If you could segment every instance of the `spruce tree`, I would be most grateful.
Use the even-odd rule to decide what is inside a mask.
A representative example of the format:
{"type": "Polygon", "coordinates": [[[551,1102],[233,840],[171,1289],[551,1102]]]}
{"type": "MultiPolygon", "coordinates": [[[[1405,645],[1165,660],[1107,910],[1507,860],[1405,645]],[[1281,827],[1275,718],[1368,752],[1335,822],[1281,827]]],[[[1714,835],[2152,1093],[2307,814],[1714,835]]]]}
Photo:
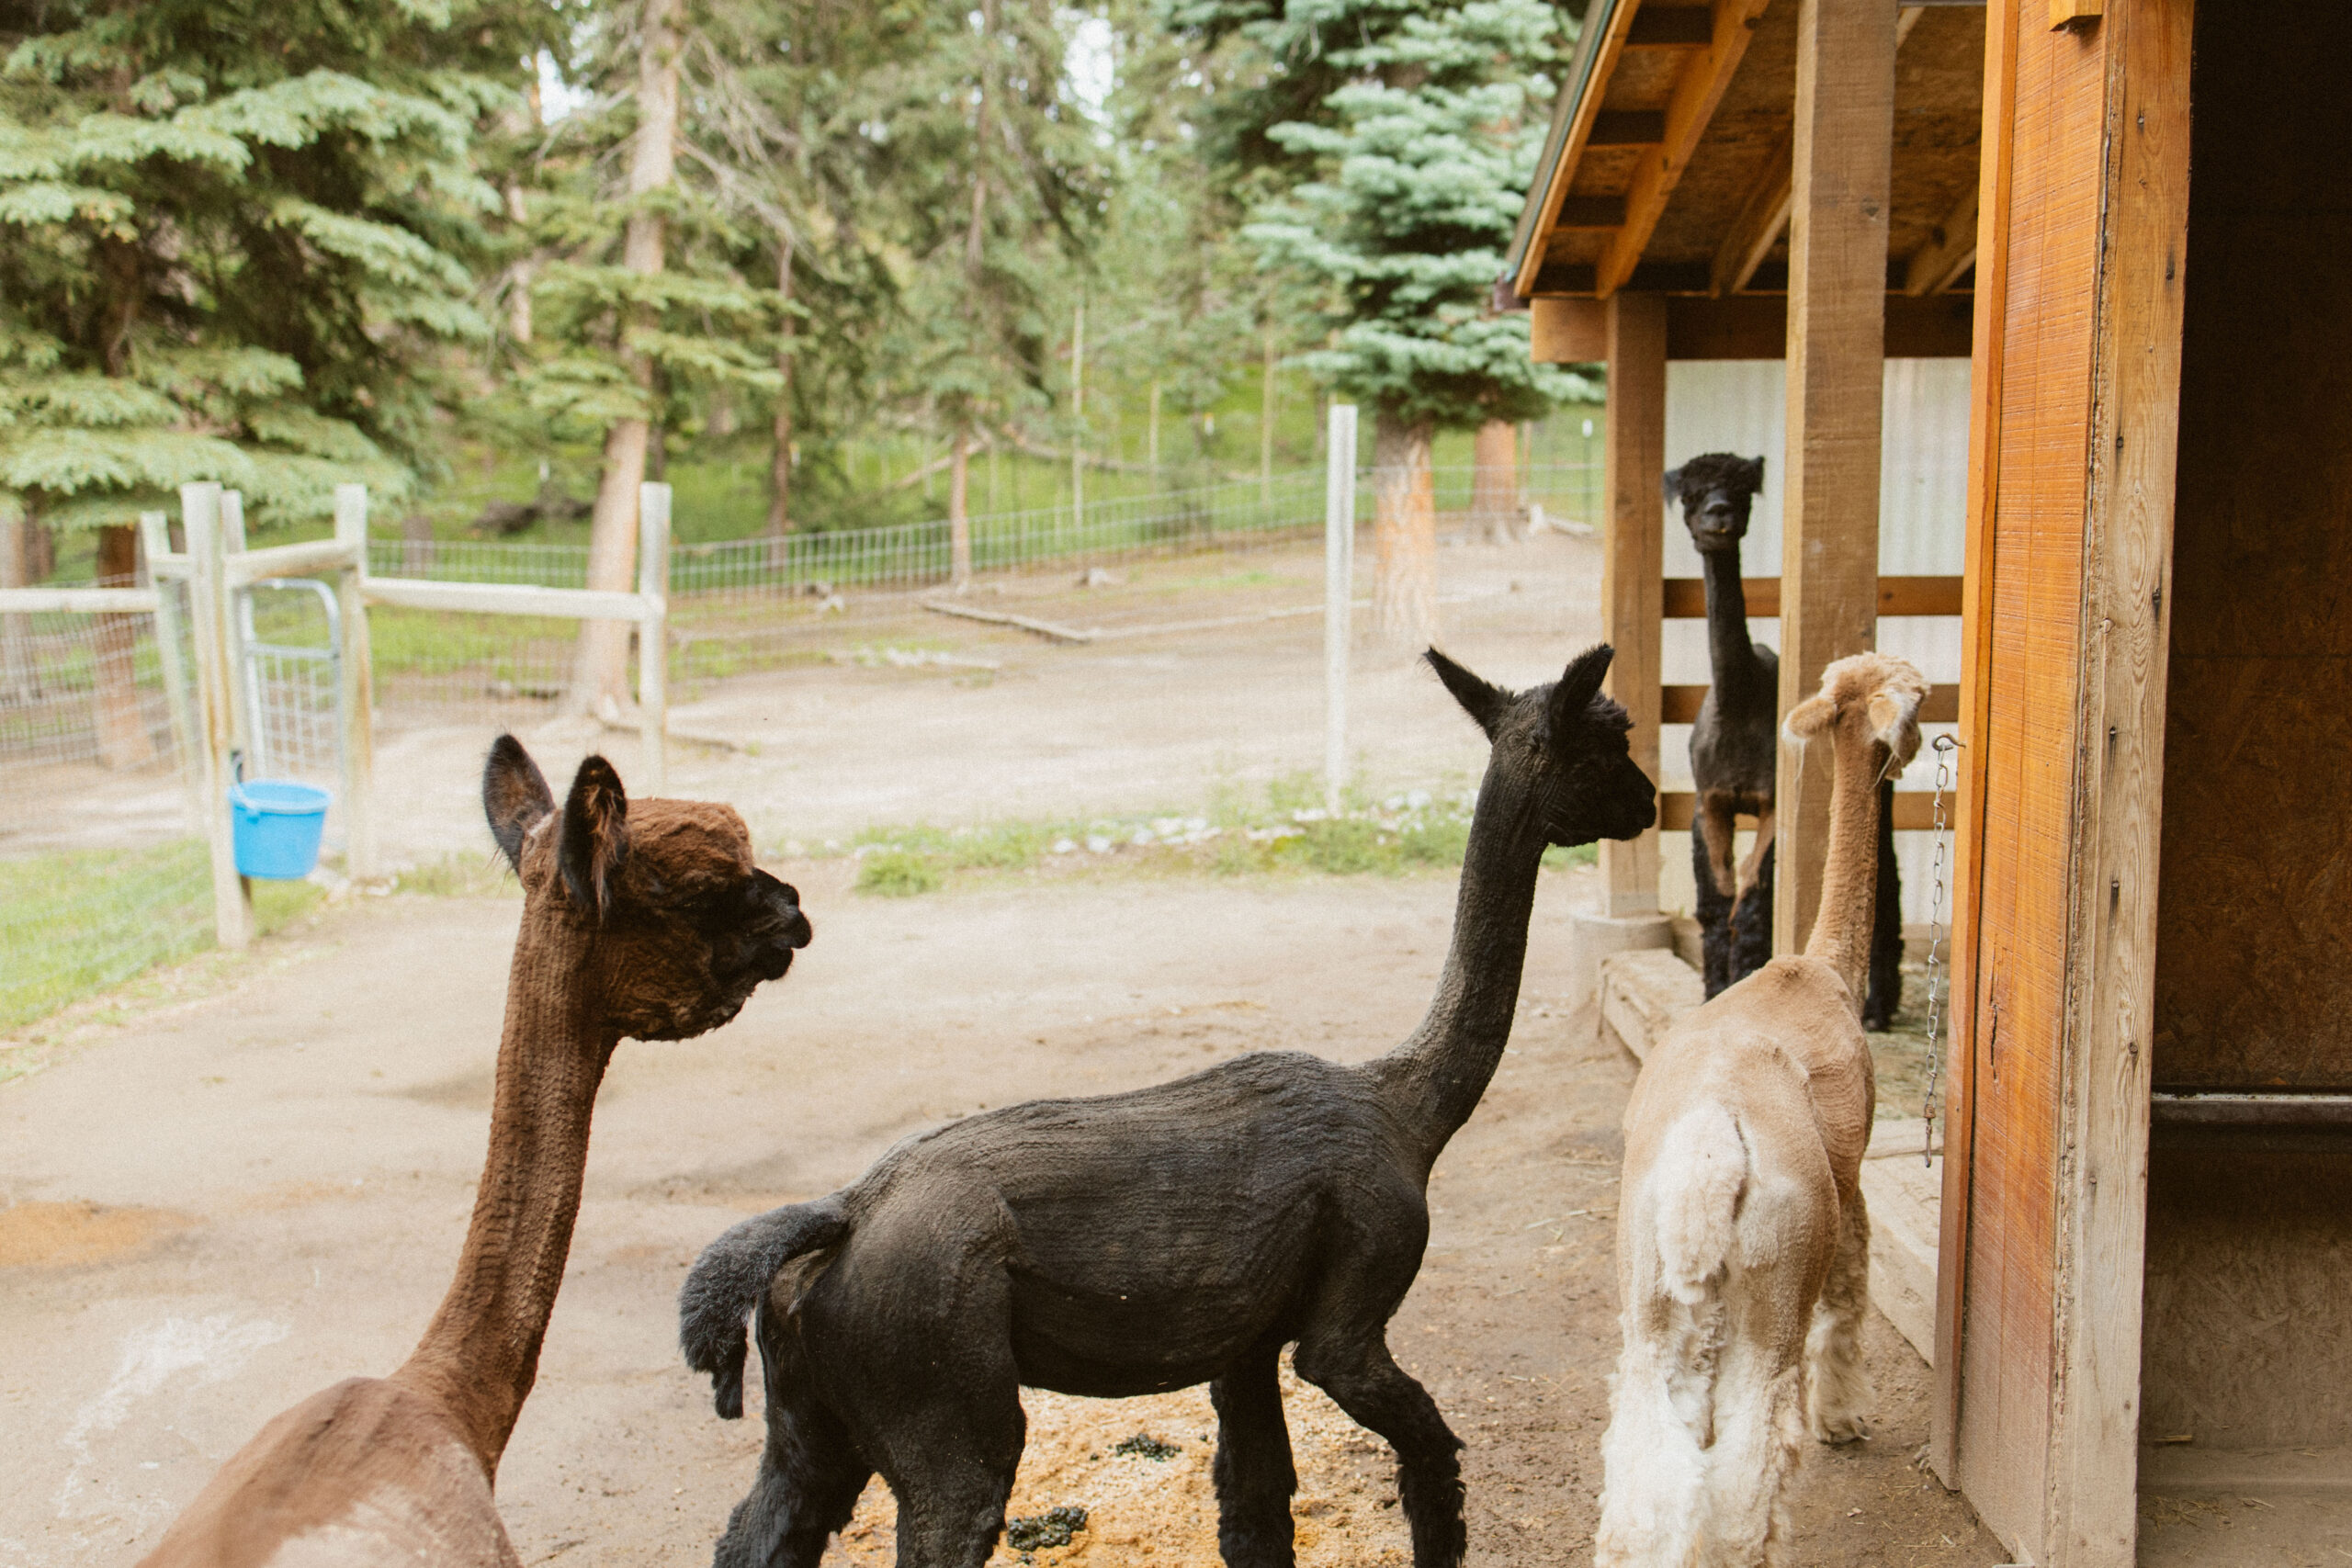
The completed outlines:
{"type": "Polygon", "coordinates": [[[455,346],[483,336],[471,268],[498,201],[471,162],[477,122],[514,101],[526,57],[557,28],[556,7],[507,1],[356,7],[319,0],[229,7],[205,0],[55,0],[0,13],[0,511],[14,526],[0,554],[0,581],[17,581],[50,528],[103,528],[102,570],[128,570],[135,514],[169,504],[179,484],[214,479],[243,491],[255,524],[329,516],[334,484],[356,479],[396,499],[436,468],[429,428],[455,346]]]}
{"type": "Polygon", "coordinates": [[[1375,631],[1390,643],[1417,647],[1435,638],[1433,442],[1435,432],[1538,417],[1573,387],[1566,375],[1530,361],[1525,316],[1494,312],[1489,302],[1537,147],[1530,101],[1549,96],[1540,72],[1557,57],[1558,15],[1539,0],[1481,0],[1412,8],[1375,0],[1333,5],[1294,0],[1278,14],[1264,6],[1203,6],[1194,25],[1246,39],[1280,65],[1238,99],[1259,113],[1289,109],[1298,116],[1255,128],[1236,112],[1224,124],[1227,153],[1292,185],[1261,205],[1245,234],[1306,293],[1310,328],[1332,334],[1331,345],[1301,357],[1339,395],[1370,405],[1374,423],[1375,631]]]}

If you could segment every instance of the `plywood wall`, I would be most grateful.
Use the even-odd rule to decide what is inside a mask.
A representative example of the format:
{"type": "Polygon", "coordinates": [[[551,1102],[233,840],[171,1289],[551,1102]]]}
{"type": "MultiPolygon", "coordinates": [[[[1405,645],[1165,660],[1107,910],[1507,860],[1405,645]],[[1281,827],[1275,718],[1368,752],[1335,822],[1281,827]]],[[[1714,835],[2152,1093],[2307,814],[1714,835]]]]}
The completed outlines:
{"type": "Polygon", "coordinates": [[[2352,56],[2352,6],[2278,0],[2200,0],[2172,637],[2154,1069],[2158,1086],[2352,1088],[2352,944],[2346,929],[2352,900],[2352,95],[2343,91],[2342,62],[2352,56]]]}

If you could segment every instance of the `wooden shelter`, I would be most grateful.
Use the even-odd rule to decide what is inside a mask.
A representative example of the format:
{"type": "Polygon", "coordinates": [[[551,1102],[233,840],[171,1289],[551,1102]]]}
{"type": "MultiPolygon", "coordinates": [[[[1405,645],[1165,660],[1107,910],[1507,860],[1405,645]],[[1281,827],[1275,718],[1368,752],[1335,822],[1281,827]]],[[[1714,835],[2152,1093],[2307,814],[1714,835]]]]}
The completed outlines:
{"type": "MultiPolygon", "coordinates": [[[[1666,705],[1643,649],[1665,606],[1656,570],[1658,365],[1784,315],[1790,433],[1781,607],[1784,706],[1829,659],[1868,646],[1889,590],[1872,573],[1874,357],[1965,291],[1973,366],[1954,986],[1936,1321],[1933,1461],[2023,1562],[2109,1567],[2134,1560],[2139,1491],[2352,1490],[2352,1395],[2344,1392],[2352,1209],[2352,975],[2337,914],[2352,878],[2329,803],[2344,798],[2352,599],[2352,100],[2335,78],[2352,50],[2352,7],[2257,0],[1996,0],[1987,7],[1894,7],[1883,0],[1594,0],[1512,257],[1511,288],[1532,301],[1538,357],[1609,362],[1611,510],[1605,600],[1630,702],[1648,719],[1666,705]],[[1784,180],[1791,237],[1772,238],[1784,180]]],[[[1818,830],[1800,821],[1782,840],[1783,941],[1804,923],[1818,830]]],[[[1611,895],[1636,903],[1653,853],[1611,864],[1611,895]]]]}

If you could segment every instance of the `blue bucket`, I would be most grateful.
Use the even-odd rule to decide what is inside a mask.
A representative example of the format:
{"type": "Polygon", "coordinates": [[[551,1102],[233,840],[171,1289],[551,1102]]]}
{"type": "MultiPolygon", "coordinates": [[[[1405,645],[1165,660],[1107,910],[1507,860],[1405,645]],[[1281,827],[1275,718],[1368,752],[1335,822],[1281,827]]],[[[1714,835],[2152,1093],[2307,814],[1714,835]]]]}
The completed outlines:
{"type": "Polygon", "coordinates": [[[235,865],[242,875],[268,879],[302,879],[316,866],[330,795],[327,790],[294,782],[257,780],[237,783],[230,791],[235,865]]]}

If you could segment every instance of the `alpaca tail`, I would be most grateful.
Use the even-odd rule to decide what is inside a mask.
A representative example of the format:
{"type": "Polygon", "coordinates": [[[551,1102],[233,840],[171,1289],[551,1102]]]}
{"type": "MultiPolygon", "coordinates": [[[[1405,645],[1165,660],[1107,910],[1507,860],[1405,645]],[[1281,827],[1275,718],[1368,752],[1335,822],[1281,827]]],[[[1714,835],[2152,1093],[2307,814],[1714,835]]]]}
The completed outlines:
{"type": "Polygon", "coordinates": [[[1730,1109],[1704,1101],[1682,1113],[1660,1142],[1632,1223],[1645,1229],[1656,1274],[1635,1281],[1623,1314],[1624,1340],[1612,1391],[1611,1423],[1603,1440],[1604,1484],[1595,1551],[1599,1568],[1636,1568],[1692,1562],[1706,1534],[1728,1311],[1724,1295],[1737,1243],[1737,1208],[1750,1182],[1749,1154],[1730,1109]]]}
{"type": "Polygon", "coordinates": [[[679,1294],[681,1346],[690,1368],[712,1376],[716,1410],[722,1418],[736,1419],[742,1416],[742,1382],[747,1354],[746,1323],[776,1273],[795,1257],[838,1244],[850,1231],[850,1217],[839,1193],[811,1201],[783,1206],[733,1226],[703,1249],[679,1294]]]}

